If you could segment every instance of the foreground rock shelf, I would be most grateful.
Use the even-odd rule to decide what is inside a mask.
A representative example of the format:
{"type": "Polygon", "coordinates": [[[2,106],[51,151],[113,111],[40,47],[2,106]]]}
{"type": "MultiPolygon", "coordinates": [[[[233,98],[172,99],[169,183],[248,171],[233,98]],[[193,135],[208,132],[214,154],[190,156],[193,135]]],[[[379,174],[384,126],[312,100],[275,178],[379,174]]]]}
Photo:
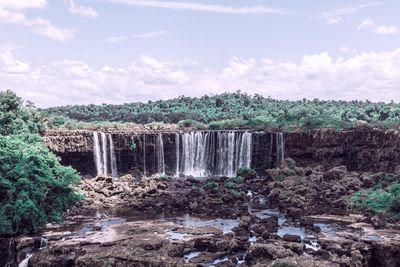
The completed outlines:
{"type": "Polygon", "coordinates": [[[294,161],[286,158],[280,169],[269,169],[265,177],[258,177],[250,172],[242,174],[244,179],[221,177],[204,180],[191,178],[169,179],[162,176],[135,181],[132,176],[124,176],[116,180],[109,177],[100,177],[83,180],[80,188],[87,198],[65,213],[64,225],[48,225],[40,235],[33,237],[14,238],[7,241],[10,266],[16,266],[26,257],[26,266],[243,266],[400,266],[400,225],[392,221],[382,221],[377,225],[370,213],[356,214],[345,205],[346,198],[356,190],[372,187],[371,181],[384,182],[386,175],[349,172],[343,166],[324,171],[322,167],[308,168],[296,167],[294,161]],[[324,196],[324,202],[318,196],[324,196]]]}

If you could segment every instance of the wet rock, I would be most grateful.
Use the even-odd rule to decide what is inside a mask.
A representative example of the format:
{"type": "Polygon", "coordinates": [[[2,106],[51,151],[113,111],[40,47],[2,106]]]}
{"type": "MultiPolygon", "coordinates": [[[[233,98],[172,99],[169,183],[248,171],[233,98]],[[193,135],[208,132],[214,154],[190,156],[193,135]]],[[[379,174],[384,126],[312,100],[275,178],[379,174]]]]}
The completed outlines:
{"type": "Polygon", "coordinates": [[[265,230],[267,230],[271,232],[276,232],[279,226],[278,221],[278,217],[274,216],[271,216],[271,217],[260,219],[262,220],[258,223],[264,226],[265,230]]]}
{"type": "Polygon", "coordinates": [[[185,248],[184,244],[178,243],[173,243],[168,246],[168,252],[167,252],[170,257],[181,257],[183,256],[185,252],[185,248]]]}
{"type": "Polygon", "coordinates": [[[93,231],[101,231],[102,227],[103,226],[99,223],[96,223],[93,227],[93,231]]]}
{"type": "Polygon", "coordinates": [[[286,234],[283,236],[283,240],[285,241],[292,242],[301,243],[301,237],[297,235],[286,234]]]}
{"type": "Polygon", "coordinates": [[[382,215],[378,215],[380,214],[373,216],[372,216],[370,220],[372,225],[376,228],[381,228],[385,227],[386,223],[387,223],[386,218],[382,215]]]}
{"type": "Polygon", "coordinates": [[[160,249],[163,245],[164,241],[164,239],[154,239],[154,238],[148,241],[143,244],[143,248],[146,250],[156,250],[160,249]]]}
{"type": "Polygon", "coordinates": [[[243,216],[240,218],[240,222],[238,227],[245,229],[249,229],[250,225],[252,221],[252,218],[249,216],[243,216]]]}
{"type": "Polygon", "coordinates": [[[299,255],[300,255],[304,252],[305,248],[305,245],[299,242],[296,243],[292,242],[286,242],[288,243],[283,243],[283,247],[287,248],[296,253],[299,255]]]}
{"type": "Polygon", "coordinates": [[[287,249],[280,245],[270,244],[261,244],[257,243],[252,245],[251,245],[246,256],[246,262],[253,263],[257,262],[257,260],[262,259],[269,259],[271,260],[293,256],[296,254],[289,249],[287,249]]]}

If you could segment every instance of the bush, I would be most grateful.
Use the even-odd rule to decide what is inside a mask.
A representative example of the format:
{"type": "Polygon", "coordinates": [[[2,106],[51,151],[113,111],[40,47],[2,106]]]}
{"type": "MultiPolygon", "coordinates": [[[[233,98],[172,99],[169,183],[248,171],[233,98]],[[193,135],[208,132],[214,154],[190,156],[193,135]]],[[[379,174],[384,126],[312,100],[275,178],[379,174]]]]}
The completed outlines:
{"type": "Polygon", "coordinates": [[[239,128],[244,127],[248,125],[248,122],[244,120],[240,119],[228,119],[230,120],[214,121],[209,123],[208,126],[209,128],[214,130],[229,129],[239,128]]]}
{"type": "Polygon", "coordinates": [[[237,176],[243,177],[245,180],[252,179],[256,178],[257,176],[257,175],[256,171],[250,168],[244,167],[242,167],[237,170],[237,176]]]}
{"type": "Polygon", "coordinates": [[[182,128],[188,128],[205,129],[206,127],[206,125],[200,122],[190,119],[185,119],[187,120],[183,120],[179,121],[178,126],[182,128]]]}
{"type": "Polygon", "coordinates": [[[380,184],[371,189],[357,192],[352,196],[349,202],[350,206],[357,209],[366,209],[371,211],[376,214],[384,214],[391,217],[399,218],[400,204],[400,184],[395,183],[385,188],[384,190],[380,184]]]}
{"type": "Polygon", "coordinates": [[[275,117],[262,115],[254,118],[250,118],[248,121],[248,124],[252,126],[273,127],[274,127],[277,125],[277,121],[275,117]]]}
{"type": "Polygon", "coordinates": [[[49,221],[60,221],[62,212],[66,210],[71,204],[80,199],[80,195],[79,197],[70,186],[79,182],[79,177],[74,169],[62,166],[57,159],[48,149],[44,144],[40,136],[36,135],[13,135],[11,136],[0,136],[0,235],[7,235],[25,233],[32,233],[37,231],[49,221]]]}
{"type": "Polygon", "coordinates": [[[244,192],[235,190],[234,189],[230,189],[229,191],[234,197],[239,198],[243,197],[245,194],[244,192]]]}
{"type": "Polygon", "coordinates": [[[219,186],[218,183],[214,182],[208,182],[204,185],[204,189],[217,190],[218,190],[219,186]]]}
{"type": "Polygon", "coordinates": [[[172,177],[165,174],[158,174],[156,177],[157,179],[162,180],[168,180],[172,179],[172,177]]]}
{"type": "Polygon", "coordinates": [[[239,188],[242,183],[243,183],[244,179],[243,177],[239,176],[235,177],[228,178],[225,182],[225,187],[229,189],[235,189],[239,188]]]}

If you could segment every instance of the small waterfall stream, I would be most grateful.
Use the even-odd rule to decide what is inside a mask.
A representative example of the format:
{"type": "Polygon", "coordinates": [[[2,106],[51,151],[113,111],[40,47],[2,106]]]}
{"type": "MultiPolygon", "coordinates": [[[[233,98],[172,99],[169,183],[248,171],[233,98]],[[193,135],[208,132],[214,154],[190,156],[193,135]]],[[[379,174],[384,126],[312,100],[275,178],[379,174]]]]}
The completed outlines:
{"type": "Polygon", "coordinates": [[[109,137],[110,153],[110,159],[111,173],[113,178],[118,178],[117,164],[116,159],[114,145],[113,141],[112,136],[110,133],[108,136],[109,137]]]}
{"type": "Polygon", "coordinates": [[[279,167],[280,167],[284,159],[284,138],[283,133],[276,133],[276,166],[279,167]]]}
{"type": "Polygon", "coordinates": [[[179,133],[175,133],[175,143],[176,159],[176,166],[175,177],[179,177],[180,160],[180,135],[179,133]]]}
{"type": "Polygon", "coordinates": [[[159,174],[165,174],[165,167],[164,148],[163,137],[162,133],[159,133],[156,138],[155,147],[157,159],[157,169],[159,174]]]}
{"type": "Polygon", "coordinates": [[[102,175],[106,176],[110,175],[114,178],[118,178],[117,164],[112,136],[111,134],[107,134],[103,133],[93,132],[93,145],[94,159],[96,167],[97,175],[102,175]]]}
{"type": "Polygon", "coordinates": [[[100,144],[99,135],[97,132],[93,132],[93,137],[94,153],[94,157],[97,173],[97,175],[101,175],[103,172],[103,163],[101,155],[101,148],[100,144]]]}

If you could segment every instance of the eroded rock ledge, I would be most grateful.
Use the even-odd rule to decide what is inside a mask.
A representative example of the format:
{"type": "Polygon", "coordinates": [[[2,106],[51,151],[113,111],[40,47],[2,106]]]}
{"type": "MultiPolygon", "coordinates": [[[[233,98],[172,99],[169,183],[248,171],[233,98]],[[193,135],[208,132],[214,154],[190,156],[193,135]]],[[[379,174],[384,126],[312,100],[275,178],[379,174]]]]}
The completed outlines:
{"type": "MultiPolygon", "coordinates": [[[[293,158],[299,167],[322,165],[326,169],[336,166],[346,166],[349,171],[390,172],[396,172],[400,165],[400,133],[396,130],[373,129],[369,128],[357,128],[352,130],[337,131],[330,129],[321,129],[307,132],[301,131],[284,133],[285,145],[285,156],[293,158]]],[[[155,149],[156,137],[161,131],[114,131],[110,132],[115,146],[119,175],[143,173],[143,162],[147,163],[147,173],[155,173],[157,169],[155,158],[155,149]],[[133,138],[136,142],[136,150],[132,151],[130,144],[133,138]]],[[[71,131],[49,131],[44,134],[43,138],[48,147],[59,156],[63,165],[70,165],[75,168],[83,175],[95,176],[96,174],[93,152],[93,137],[91,131],[79,130],[71,131]]],[[[262,175],[265,169],[274,167],[275,150],[276,144],[270,132],[258,132],[252,134],[252,158],[251,167],[262,175]]],[[[163,131],[163,137],[166,172],[172,174],[175,170],[176,158],[175,131],[163,131]]]]}

